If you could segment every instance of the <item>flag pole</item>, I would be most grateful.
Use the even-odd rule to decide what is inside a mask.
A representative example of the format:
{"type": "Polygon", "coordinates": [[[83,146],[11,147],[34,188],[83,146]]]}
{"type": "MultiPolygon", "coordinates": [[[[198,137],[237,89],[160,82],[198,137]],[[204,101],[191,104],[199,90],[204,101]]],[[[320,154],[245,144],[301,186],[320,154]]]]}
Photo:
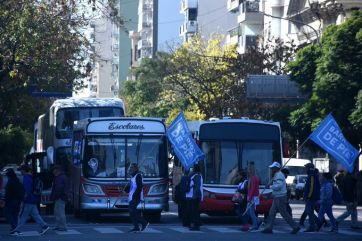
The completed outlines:
{"type": "MultiPolygon", "coordinates": [[[[291,159],[305,144],[310,138],[310,136],[308,136],[308,138],[303,141],[303,142],[298,148],[291,156],[283,165],[280,169],[283,169],[286,165],[291,159]]],[[[248,204],[246,209],[242,215],[242,216],[246,214],[251,207],[253,203],[253,200],[250,205],[248,204]]],[[[265,192],[266,188],[266,187],[265,185],[262,191],[259,195],[259,196],[261,195],[265,192]]],[[[272,181],[271,179],[267,185],[270,185],[272,181]]]]}

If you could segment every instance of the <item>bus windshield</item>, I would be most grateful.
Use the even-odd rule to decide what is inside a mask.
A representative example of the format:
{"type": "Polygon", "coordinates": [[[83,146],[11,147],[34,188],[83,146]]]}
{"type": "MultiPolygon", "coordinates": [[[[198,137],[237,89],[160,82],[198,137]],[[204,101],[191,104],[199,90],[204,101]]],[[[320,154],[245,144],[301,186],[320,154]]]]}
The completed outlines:
{"type": "Polygon", "coordinates": [[[61,138],[63,139],[67,138],[71,138],[72,134],[73,125],[74,121],[75,121],[87,118],[96,117],[116,117],[124,115],[122,108],[110,107],[90,107],[88,108],[69,108],[61,109],[57,111],[56,120],[56,134],[57,138],[61,138]]]}
{"type": "Polygon", "coordinates": [[[84,174],[86,177],[107,178],[127,178],[127,170],[130,163],[138,163],[139,168],[144,177],[162,177],[167,176],[167,164],[166,145],[164,137],[160,136],[150,137],[139,136],[135,137],[90,137],[88,138],[85,150],[85,157],[83,163],[84,174]]]}
{"type": "Polygon", "coordinates": [[[262,185],[268,184],[269,176],[269,166],[273,160],[280,160],[280,149],[278,149],[278,144],[274,142],[252,142],[230,141],[206,141],[202,143],[202,148],[205,154],[204,172],[206,185],[207,184],[237,185],[239,181],[238,171],[242,169],[246,170],[248,164],[254,161],[256,173],[259,177],[262,185]]]}

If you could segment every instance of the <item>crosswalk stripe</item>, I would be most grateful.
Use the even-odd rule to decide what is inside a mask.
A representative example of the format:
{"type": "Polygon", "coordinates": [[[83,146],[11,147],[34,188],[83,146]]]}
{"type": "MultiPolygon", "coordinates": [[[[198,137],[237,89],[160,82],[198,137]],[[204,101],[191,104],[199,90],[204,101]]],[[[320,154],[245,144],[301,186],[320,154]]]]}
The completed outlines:
{"type": "Polygon", "coordinates": [[[207,229],[218,232],[223,233],[239,233],[242,231],[234,229],[230,228],[220,227],[207,227],[207,229]]]}
{"type": "Polygon", "coordinates": [[[73,229],[69,229],[66,231],[55,231],[55,233],[57,233],[59,235],[76,235],[83,234],[78,231],[73,229]]]}
{"type": "Polygon", "coordinates": [[[201,231],[191,231],[187,228],[181,227],[169,227],[169,229],[179,232],[184,233],[204,233],[201,231]]]}
{"type": "Polygon", "coordinates": [[[161,233],[163,232],[156,229],[148,227],[148,228],[141,232],[148,233],[161,233]]]}
{"type": "Polygon", "coordinates": [[[123,233],[122,231],[116,228],[106,227],[102,228],[95,228],[93,229],[100,233],[105,234],[112,234],[123,233]]]}
{"type": "Polygon", "coordinates": [[[40,236],[40,233],[36,231],[24,231],[26,232],[22,232],[21,236],[27,237],[36,236],[40,236]]]}
{"type": "Polygon", "coordinates": [[[341,234],[351,235],[358,236],[362,236],[362,234],[360,233],[355,232],[351,231],[343,230],[338,230],[338,233],[341,234]]]}

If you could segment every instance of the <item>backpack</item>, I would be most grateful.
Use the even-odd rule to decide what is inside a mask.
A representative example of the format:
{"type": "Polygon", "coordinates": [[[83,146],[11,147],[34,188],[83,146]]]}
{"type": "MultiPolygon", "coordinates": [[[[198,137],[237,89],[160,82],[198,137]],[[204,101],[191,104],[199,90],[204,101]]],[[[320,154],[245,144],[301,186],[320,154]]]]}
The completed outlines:
{"type": "Polygon", "coordinates": [[[343,198],[341,193],[338,188],[334,185],[333,186],[332,197],[333,203],[338,204],[342,204],[343,198]]]}
{"type": "Polygon", "coordinates": [[[43,183],[40,178],[36,177],[33,180],[33,195],[36,196],[41,196],[43,189],[43,185],[44,187],[43,183]]]}

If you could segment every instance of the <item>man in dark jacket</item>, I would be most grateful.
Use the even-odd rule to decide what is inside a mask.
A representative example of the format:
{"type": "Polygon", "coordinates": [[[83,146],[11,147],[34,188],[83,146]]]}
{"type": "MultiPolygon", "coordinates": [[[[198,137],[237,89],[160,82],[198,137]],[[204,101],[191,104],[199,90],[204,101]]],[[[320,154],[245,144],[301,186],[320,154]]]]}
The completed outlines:
{"type": "Polygon", "coordinates": [[[55,165],[53,168],[53,173],[54,177],[52,189],[50,197],[51,200],[54,201],[54,214],[56,221],[56,225],[54,229],[54,230],[61,231],[66,231],[67,229],[66,223],[65,208],[66,202],[68,201],[69,193],[69,181],[65,174],[63,173],[62,169],[59,165],[55,165]]]}
{"type": "Polygon", "coordinates": [[[6,175],[8,179],[7,183],[5,187],[5,193],[4,202],[5,200],[4,214],[7,220],[11,226],[11,232],[12,230],[13,232],[17,225],[18,221],[18,216],[20,208],[21,202],[23,201],[24,195],[24,190],[23,186],[20,182],[12,168],[6,170],[6,175]]]}
{"type": "Polygon", "coordinates": [[[128,170],[128,174],[132,177],[130,181],[129,190],[129,195],[128,199],[129,205],[129,213],[134,227],[128,232],[134,232],[143,231],[148,227],[149,223],[145,220],[141,214],[141,213],[137,208],[141,201],[144,201],[143,194],[143,180],[142,175],[139,171],[138,166],[136,163],[131,163],[131,164],[128,170]],[[139,228],[139,224],[141,224],[141,229],[139,228]]]}
{"type": "Polygon", "coordinates": [[[181,218],[182,222],[182,225],[185,227],[189,227],[190,225],[187,212],[187,207],[186,192],[189,179],[189,171],[187,170],[181,178],[180,182],[177,186],[176,184],[175,190],[177,197],[178,208],[179,218],[181,218]]]}
{"type": "Polygon", "coordinates": [[[353,174],[346,172],[345,171],[343,177],[339,186],[339,188],[342,194],[342,196],[346,206],[346,210],[344,213],[337,217],[337,224],[341,222],[349,216],[351,216],[351,228],[354,229],[361,229],[358,225],[357,214],[357,181],[353,174]]]}
{"type": "Polygon", "coordinates": [[[37,209],[37,204],[39,201],[39,197],[33,194],[34,189],[33,184],[33,177],[32,172],[30,166],[26,165],[22,165],[19,169],[22,173],[23,177],[23,185],[25,192],[25,196],[23,201],[21,210],[20,210],[18,223],[16,229],[9,234],[16,236],[23,234],[21,232],[22,227],[25,223],[30,215],[35,221],[35,222],[41,226],[41,231],[39,232],[41,235],[46,233],[49,229],[49,227],[44,221],[39,214],[38,207],[37,209]]]}
{"type": "Polygon", "coordinates": [[[312,163],[309,163],[305,165],[305,166],[308,177],[304,188],[304,189],[305,211],[308,217],[309,223],[309,227],[304,231],[307,232],[313,232],[317,231],[318,224],[318,220],[315,214],[314,215],[314,210],[320,197],[320,188],[319,175],[317,171],[312,163]]]}
{"type": "Polygon", "coordinates": [[[190,188],[189,192],[186,193],[186,197],[188,205],[188,223],[190,223],[190,230],[192,231],[196,231],[200,230],[200,214],[199,207],[200,203],[203,199],[203,180],[202,176],[200,172],[201,170],[199,165],[195,163],[193,167],[193,171],[190,175],[190,188]]]}

